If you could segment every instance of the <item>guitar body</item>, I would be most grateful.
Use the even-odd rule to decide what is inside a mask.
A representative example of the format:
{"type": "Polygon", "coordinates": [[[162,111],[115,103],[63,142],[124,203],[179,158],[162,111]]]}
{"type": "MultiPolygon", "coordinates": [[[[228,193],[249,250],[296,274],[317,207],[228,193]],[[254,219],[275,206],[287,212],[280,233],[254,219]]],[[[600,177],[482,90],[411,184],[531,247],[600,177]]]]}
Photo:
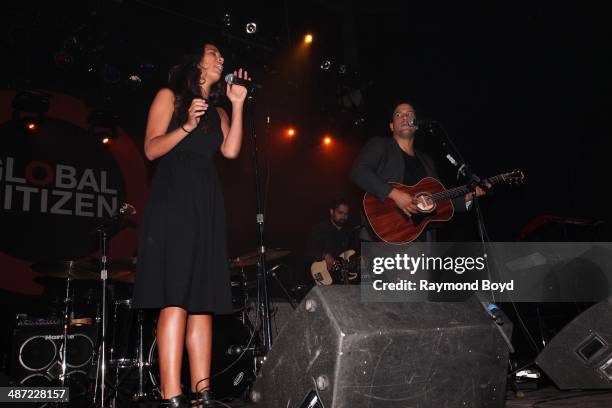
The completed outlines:
{"type": "Polygon", "coordinates": [[[418,201],[419,212],[410,216],[399,209],[393,200],[388,198],[381,202],[374,196],[368,193],[365,194],[363,202],[365,214],[374,233],[383,241],[390,243],[405,243],[410,242],[418,238],[428,224],[447,221],[451,219],[454,213],[454,209],[451,199],[434,202],[428,199],[431,195],[444,192],[445,188],[439,181],[431,177],[426,177],[414,185],[409,186],[398,183],[388,183],[395,188],[406,192],[415,197],[418,201]]]}
{"type": "MultiPolygon", "coordinates": [[[[314,279],[317,285],[332,285],[336,280],[336,283],[344,278],[345,281],[349,281],[354,279],[357,277],[357,273],[352,272],[348,272],[346,277],[339,276],[334,280],[333,274],[337,274],[337,271],[329,271],[326,264],[325,259],[321,261],[313,262],[310,269],[312,278],[314,279]]],[[[348,262],[352,256],[356,254],[356,251],[350,249],[341,253],[339,256],[342,260],[348,262]]]]}

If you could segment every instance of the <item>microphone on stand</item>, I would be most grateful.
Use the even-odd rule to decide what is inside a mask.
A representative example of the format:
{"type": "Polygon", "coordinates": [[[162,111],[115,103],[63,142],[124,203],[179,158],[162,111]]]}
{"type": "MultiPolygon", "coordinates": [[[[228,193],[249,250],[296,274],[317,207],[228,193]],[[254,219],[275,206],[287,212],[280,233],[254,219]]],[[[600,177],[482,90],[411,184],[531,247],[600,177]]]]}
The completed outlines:
{"type": "Polygon", "coordinates": [[[136,213],[136,208],[132,205],[128,203],[123,203],[120,208],[118,212],[122,215],[135,215],[136,213]]]}
{"type": "Polygon", "coordinates": [[[409,125],[415,127],[432,127],[436,125],[438,121],[433,120],[419,119],[412,119],[409,121],[409,125]]]}

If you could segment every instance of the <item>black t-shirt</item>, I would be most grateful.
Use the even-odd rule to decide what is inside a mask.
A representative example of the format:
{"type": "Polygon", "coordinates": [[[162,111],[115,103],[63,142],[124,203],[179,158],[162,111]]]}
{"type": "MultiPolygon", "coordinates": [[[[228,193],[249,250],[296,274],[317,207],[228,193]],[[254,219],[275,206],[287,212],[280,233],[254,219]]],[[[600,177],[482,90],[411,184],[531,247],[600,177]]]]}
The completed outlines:
{"type": "Polygon", "coordinates": [[[329,219],[314,226],[311,231],[304,253],[304,257],[306,262],[320,261],[323,257],[323,253],[328,253],[335,257],[350,248],[351,244],[351,233],[352,229],[348,226],[344,226],[339,229],[334,226],[329,219]]]}
{"type": "Polygon", "coordinates": [[[403,184],[408,185],[413,185],[417,183],[426,176],[425,170],[420,160],[414,156],[411,156],[403,152],[404,162],[404,171],[403,184]]]}

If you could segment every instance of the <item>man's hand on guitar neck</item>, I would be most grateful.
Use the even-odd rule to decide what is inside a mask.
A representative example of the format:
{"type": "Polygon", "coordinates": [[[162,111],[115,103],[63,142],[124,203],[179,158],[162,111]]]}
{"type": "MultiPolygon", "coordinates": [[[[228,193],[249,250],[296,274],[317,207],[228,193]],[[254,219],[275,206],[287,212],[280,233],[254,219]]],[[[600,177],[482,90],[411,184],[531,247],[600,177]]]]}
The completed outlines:
{"type": "MultiPolygon", "coordinates": [[[[486,191],[482,188],[480,186],[476,186],[475,193],[477,197],[481,197],[485,195],[486,195],[486,191]]],[[[465,199],[466,203],[472,201],[474,193],[470,192],[470,193],[466,194],[465,199]]],[[[484,183],[486,188],[489,189],[493,186],[492,185],[489,181],[485,180],[484,183]]]]}
{"type": "Polygon", "coordinates": [[[417,203],[414,197],[408,193],[398,189],[393,188],[389,194],[388,198],[392,199],[400,209],[402,209],[405,213],[409,215],[414,214],[418,212],[417,203]]]}

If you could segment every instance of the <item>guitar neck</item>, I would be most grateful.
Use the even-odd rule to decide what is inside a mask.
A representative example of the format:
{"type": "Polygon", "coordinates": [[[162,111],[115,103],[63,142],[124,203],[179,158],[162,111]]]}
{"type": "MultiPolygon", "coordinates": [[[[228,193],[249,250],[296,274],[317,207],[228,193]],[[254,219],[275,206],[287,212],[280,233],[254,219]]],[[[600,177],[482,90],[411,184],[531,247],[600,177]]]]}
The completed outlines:
{"type": "MultiPolygon", "coordinates": [[[[433,200],[437,202],[440,201],[449,200],[453,199],[457,197],[463,196],[470,192],[466,184],[465,185],[453,188],[432,195],[433,200]]],[[[485,179],[493,185],[503,182],[505,178],[505,174],[501,174],[490,178],[485,179]]]]}

